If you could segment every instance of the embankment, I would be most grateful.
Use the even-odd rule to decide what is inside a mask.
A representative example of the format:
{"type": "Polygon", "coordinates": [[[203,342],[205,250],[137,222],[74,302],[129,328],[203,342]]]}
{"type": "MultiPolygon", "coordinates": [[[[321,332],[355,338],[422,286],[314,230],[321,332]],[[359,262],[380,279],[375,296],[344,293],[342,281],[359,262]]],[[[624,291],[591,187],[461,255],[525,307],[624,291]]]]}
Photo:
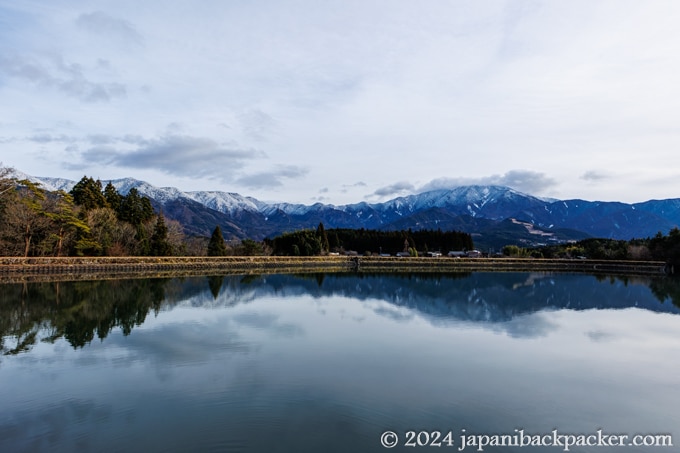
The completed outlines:
{"type": "Polygon", "coordinates": [[[0,281],[23,281],[74,280],[146,277],[165,277],[187,275],[249,274],[270,273],[334,272],[458,272],[493,271],[572,272],[605,274],[664,275],[664,262],[643,261],[569,260],[545,259],[477,258],[420,258],[328,256],[324,257],[29,257],[0,257],[0,281]]]}

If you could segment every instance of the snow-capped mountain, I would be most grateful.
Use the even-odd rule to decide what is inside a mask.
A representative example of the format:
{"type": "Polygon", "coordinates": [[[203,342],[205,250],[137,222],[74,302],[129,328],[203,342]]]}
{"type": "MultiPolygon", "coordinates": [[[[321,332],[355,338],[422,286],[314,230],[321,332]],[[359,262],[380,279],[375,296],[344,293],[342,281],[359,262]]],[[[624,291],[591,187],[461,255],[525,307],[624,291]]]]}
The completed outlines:
{"type": "Polygon", "coordinates": [[[217,191],[198,191],[196,192],[187,192],[186,195],[190,198],[200,203],[205,206],[220,212],[225,213],[232,214],[237,211],[242,210],[254,212],[259,212],[267,205],[251,197],[244,197],[236,193],[229,193],[217,191]]]}
{"type": "MultiPolygon", "coordinates": [[[[505,241],[512,237],[523,237],[522,241],[568,240],[590,236],[623,239],[653,236],[658,232],[666,233],[680,224],[680,199],[656,200],[633,204],[578,200],[559,200],[539,198],[504,186],[465,186],[400,197],[381,203],[362,202],[338,206],[319,203],[309,205],[286,203],[268,203],[235,193],[215,191],[200,191],[184,192],[172,187],[160,188],[133,178],[110,180],[120,193],[126,194],[134,187],[141,194],[150,198],[157,209],[162,209],[165,216],[179,220],[190,234],[209,235],[216,225],[220,225],[226,236],[257,239],[303,228],[315,228],[322,221],[327,228],[411,229],[454,229],[475,234],[475,243],[487,241],[490,234],[503,236],[505,241]]],[[[41,183],[46,190],[71,190],[76,182],[59,178],[33,177],[16,171],[15,177],[41,183]]]]}

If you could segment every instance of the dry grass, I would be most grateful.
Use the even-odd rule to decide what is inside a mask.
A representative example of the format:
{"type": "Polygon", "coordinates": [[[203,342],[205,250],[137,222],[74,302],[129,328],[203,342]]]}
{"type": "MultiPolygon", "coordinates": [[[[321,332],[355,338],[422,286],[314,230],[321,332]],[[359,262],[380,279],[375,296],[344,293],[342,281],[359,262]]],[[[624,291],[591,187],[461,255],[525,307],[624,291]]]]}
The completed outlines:
{"type": "Polygon", "coordinates": [[[17,281],[61,279],[82,279],[174,276],[187,275],[322,272],[435,272],[512,271],[573,272],[609,274],[660,275],[664,272],[664,262],[510,258],[447,258],[351,257],[338,256],[318,257],[277,257],[265,256],[241,257],[33,257],[29,258],[15,257],[0,257],[0,281],[17,281]]]}

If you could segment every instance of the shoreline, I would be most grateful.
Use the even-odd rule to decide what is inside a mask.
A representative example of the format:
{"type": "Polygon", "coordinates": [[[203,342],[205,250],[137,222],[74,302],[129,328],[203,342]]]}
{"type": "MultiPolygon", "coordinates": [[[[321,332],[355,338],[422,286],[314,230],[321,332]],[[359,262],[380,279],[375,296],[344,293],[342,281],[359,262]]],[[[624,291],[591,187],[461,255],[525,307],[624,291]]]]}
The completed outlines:
{"type": "Polygon", "coordinates": [[[204,275],[296,273],[343,272],[523,272],[558,272],[614,275],[657,276],[667,275],[665,262],[655,261],[627,261],[515,258],[455,258],[443,257],[435,258],[339,256],[302,257],[255,256],[229,257],[7,257],[0,257],[0,283],[38,281],[55,281],[124,278],[159,278],[204,275]]]}

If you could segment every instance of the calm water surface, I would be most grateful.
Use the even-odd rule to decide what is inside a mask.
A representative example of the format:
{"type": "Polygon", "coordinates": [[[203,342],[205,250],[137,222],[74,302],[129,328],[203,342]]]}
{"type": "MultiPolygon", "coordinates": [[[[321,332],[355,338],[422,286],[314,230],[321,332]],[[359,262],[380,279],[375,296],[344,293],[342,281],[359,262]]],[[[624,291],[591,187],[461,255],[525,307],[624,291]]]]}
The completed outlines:
{"type": "MultiPolygon", "coordinates": [[[[99,452],[111,451],[342,452],[386,451],[379,436],[388,429],[400,436],[396,451],[460,451],[462,434],[515,434],[519,428],[530,434],[571,433],[672,434],[674,447],[573,447],[570,451],[680,451],[680,289],[672,279],[644,280],[522,273],[475,273],[447,275],[360,275],[354,274],[197,277],[173,279],[1,285],[0,293],[0,451],[99,452]],[[452,432],[453,446],[404,448],[409,431],[452,432]]],[[[559,447],[488,447],[484,451],[564,451],[559,447]]]]}

